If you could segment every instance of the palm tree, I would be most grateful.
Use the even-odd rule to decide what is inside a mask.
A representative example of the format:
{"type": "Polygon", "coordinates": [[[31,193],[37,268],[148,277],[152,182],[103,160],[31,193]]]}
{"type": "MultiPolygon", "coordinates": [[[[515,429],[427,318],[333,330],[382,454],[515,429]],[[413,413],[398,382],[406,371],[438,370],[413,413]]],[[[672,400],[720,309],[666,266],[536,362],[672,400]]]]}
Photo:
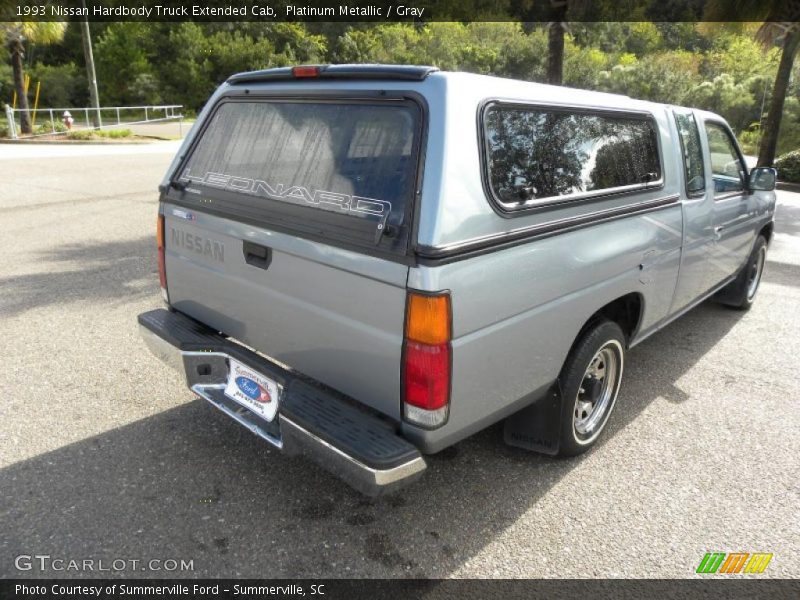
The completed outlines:
{"type": "Polygon", "coordinates": [[[561,85],[563,81],[564,41],[566,24],[565,21],[569,5],[568,0],[550,0],[551,14],[552,21],[548,22],[548,51],[547,74],[547,83],[554,85],[561,85]]]}
{"type": "Polygon", "coordinates": [[[566,19],[568,14],[575,10],[583,10],[590,0],[546,0],[546,3],[535,0],[526,0],[518,2],[512,2],[509,14],[522,22],[527,31],[536,23],[545,22],[548,35],[547,82],[554,85],[561,85],[563,80],[563,71],[565,40],[565,33],[567,29],[566,19]]]}
{"type": "Polygon", "coordinates": [[[781,46],[781,57],[773,88],[770,104],[762,129],[758,153],[758,166],[772,166],[775,157],[784,104],[795,56],[800,46],[800,23],[798,23],[798,8],[785,0],[707,0],[704,11],[704,19],[708,21],[723,21],[734,16],[743,21],[764,21],[754,37],[766,48],[771,48],[778,42],[781,46]],[[782,17],[790,21],[779,21],[782,17]]]}
{"type": "Polygon", "coordinates": [[[21,129],[23,134],[32,134],[32,129],[27,96],[25,95],[23,61],[26,42],[30,43],[49,44],[62,41],[67,24],[63,22],[1,22],[0,27],[0,38],[5,38],[5,44],[10,53],[15,87],[19,104],[21,129]]]}
{"type": "Polygon", "coordinates": [[[800,24],[796,22],[766,22],[761,27],[756,35],[758,40],[767,48],[778,42],[781,46],[781,57],[773,88],[770,104],[763,127],[758,152],[758,166],[772,166],[776,152],[785,99],[795,57],[800,46],[800,24]]]}

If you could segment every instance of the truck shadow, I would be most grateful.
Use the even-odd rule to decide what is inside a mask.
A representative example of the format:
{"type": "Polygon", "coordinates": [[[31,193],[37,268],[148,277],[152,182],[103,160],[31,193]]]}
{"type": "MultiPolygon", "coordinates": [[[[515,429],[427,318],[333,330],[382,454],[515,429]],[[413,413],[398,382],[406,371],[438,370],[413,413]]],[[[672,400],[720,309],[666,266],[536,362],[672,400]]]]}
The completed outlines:
{"type": "MultiPolygon", "coordinates": [[[[180,559],[193,561],[192,571],[176,572],[128,570],[102,573],[106,576],[377,577],[444,576],[461,566],[534,506],[567,474],[582,467],[583,459],[558,460],[504,446],[501,426],[493,427],[429,459],[429,471],[421,481],[393,496],[376,500],[365,499],[306,460],[285,457],[199,399],[158,414],[4,468],[0,472],[0,576],[82,576],[74,572],[16,571],[13,560],[17,555],[38,553],[70,559],[180,559]]],[[[658,398],[680,405],[687,397],[677,380],[730,331],[742,314],[707,302],[634,349],[629,355],[626,380],[604,444],[658,398]]],[[[141,389],[143,397],[153,390],[141,389]]]]}

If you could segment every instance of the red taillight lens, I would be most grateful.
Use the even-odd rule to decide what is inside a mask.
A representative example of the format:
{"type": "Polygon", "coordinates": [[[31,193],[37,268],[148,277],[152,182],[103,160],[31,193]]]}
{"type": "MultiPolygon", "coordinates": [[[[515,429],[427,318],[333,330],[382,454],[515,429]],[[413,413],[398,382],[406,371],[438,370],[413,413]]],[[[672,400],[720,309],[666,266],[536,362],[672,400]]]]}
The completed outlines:
{"type": "Polygon", "coordinates": [[[167,284],[165,262],[165,223],[163,215],[159,215],[157,222],[157,238],[158,260],[158,266],[160,285],[165,294],[166,292],[167,284]]]}
{"type": "Polygon", "coordinates": [[[405,358],[403,378],[405,394],[405,403],[429,411],[437,410],[446,406],[449,400],[450,374],[450,349],[448,343],[433,345],[422,344],[407,340],[405,347],[405,358]]]}
{"type": "Polygon", "coordinates": [[[407,421],[428,428],[440,427],[448,419],[451,381],[451,305],[449,293],[436,294],[408,292],[402,372],[404,416],[407,421]]]}
{"type": "Polygon", "coordinates": [[[316,66],[298,66],[292,68],[292,75],[296,78],[306,78],[317,77],[319,74],[319,68],[316,66]]]}

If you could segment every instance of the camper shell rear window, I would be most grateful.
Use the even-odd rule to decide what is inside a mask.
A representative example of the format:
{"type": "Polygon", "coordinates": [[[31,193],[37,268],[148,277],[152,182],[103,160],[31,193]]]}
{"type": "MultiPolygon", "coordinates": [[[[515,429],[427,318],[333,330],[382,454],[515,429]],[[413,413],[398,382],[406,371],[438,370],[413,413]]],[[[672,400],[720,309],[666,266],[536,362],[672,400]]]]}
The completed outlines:
{"type": "Polygon", "coordinates": [[[301,100],[276,98],[244,99],[225,99],[217,105],[174,178],[184,190],[171,195],[171,200],[244,222],[371,248],[406,252],[411,222],[410,209],[415,190],[420,138],[420,106],[412,100],[301,100]]]}

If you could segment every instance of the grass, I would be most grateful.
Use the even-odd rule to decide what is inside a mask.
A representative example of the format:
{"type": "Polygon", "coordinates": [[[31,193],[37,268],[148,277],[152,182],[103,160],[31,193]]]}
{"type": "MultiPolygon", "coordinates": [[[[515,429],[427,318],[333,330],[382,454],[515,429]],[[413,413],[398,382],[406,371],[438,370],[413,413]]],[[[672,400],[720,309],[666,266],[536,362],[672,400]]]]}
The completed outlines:
{"type": "Polygon", "coordinates": [[[115,130],[81,130],[71,131],[66,134],[66,138],[72,140],[89,140],[112,139],[125,139],[135,137],[130,129],[117,129],[115,130]]]}

